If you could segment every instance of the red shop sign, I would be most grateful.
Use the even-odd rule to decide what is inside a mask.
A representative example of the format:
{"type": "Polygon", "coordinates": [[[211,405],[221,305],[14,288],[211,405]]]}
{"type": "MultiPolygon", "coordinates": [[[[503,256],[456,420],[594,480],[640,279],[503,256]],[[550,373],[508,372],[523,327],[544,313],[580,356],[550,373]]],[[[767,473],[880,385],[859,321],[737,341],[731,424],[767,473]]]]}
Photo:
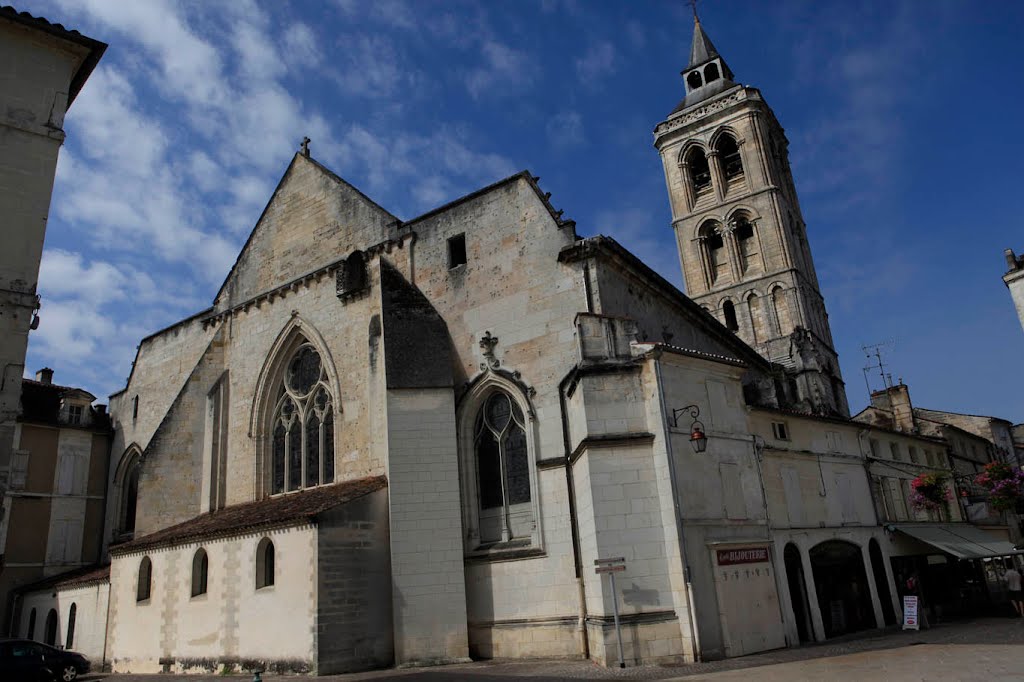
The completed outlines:
{"type": "Polygon", "coordinates": [[[766,562],[769,560],[768,547],[756,547],[754,548],[723,549],[717,550],[717,562],[719,566],[752,563],[766,562]]]}

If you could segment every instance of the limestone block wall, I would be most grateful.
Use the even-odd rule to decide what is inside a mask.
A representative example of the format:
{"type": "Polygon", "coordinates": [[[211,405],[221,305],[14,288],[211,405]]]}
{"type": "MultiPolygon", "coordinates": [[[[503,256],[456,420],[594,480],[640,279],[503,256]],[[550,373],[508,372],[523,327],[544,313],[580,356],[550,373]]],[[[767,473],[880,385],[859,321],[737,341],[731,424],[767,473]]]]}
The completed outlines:
{"type": "Polygon", "coordinates": [[[317,603],[317,534],[314,526],[300,526],[151,550],[145,554],[152,562],[151,598],[137,602],[138,570],[144,553],[113,555],[111,571],[112,588],[109,621],[108,651],[115,672],[154,673],[165,669],[174,672],[219,672],[224,665],[290,672],[314,671],[317,603]],[[269,538],[275,546],[275,585],[256,590],[256,548],[263,537],[269,538]],[[209,565],[207,594],[191,597],[193,556],[200,545],[207,552],[209,565]]]}
{"type": "Polygon", "coordinates": [[[388,515],[388,494],[386,488],[321,515],[318,521],[318,557],[316,638],[317,642],[317,674],[328,674],[391,666],[394,660],[393,630],[388,515]]]}
{"type": "Polygon", "coordinates": [[[270,289],[328,264],[356,249],[365,249],[395,235],[397,219],[311,158],[296,154],[217,297],[217,310],[236,305],[270,289]]]}
{"type": "Polygon", "coordinates": [[[418,662],[448,662],[468,659],[467,616],[457,450],[452,389],[400,389],[388,391],[388,463],[391,570],[392,575],[391,594],[394,622],[394,655],[396,664],[418,662]]]}

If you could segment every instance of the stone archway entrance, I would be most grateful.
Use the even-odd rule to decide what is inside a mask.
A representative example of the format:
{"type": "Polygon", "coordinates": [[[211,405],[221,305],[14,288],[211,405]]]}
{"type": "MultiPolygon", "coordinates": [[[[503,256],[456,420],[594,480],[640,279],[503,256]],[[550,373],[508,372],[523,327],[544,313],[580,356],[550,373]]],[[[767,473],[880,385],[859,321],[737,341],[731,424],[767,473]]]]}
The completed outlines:
{"type": "Polygon", "coordinates": [[[805,643],[813,640],[813,628],[810,616],[810,611],[802,562],[798,548],[790,542],[784,549],[784,561],[791,602],[800,642],[805,643]]]}
{"type": "Polygon", "coordinates": [[[869,542],[869,553],[873,576],[884,619],[886,625],[893,625],[897,623],[897,618],[893,605],[889,581],[886,572],[883,556],[877,539],[873,538],[869,542]]]}
{"type": "Polygon", "coordinates": [[[830,540],[815,546],[809,552],[819,607],[821,614],[826,638],[876,627],[870,589],[860,547],[852,543],[838,540],[830,540]]]}

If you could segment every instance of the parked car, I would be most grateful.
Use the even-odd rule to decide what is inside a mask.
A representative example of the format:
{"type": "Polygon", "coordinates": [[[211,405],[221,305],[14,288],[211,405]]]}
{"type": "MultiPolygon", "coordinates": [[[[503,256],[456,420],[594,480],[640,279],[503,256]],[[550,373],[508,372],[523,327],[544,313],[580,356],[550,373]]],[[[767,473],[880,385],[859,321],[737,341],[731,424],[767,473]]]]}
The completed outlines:
{"type": "Polygon", "coordinates": [[[60,680],[71,682],[81,675],[88,673],[90,669],[90,661],[84,656],[75,652],[62,650],[34,641],[21,639],[0,640],[0,680],[35,682],[41,681],[50,682],[60,680]]]}

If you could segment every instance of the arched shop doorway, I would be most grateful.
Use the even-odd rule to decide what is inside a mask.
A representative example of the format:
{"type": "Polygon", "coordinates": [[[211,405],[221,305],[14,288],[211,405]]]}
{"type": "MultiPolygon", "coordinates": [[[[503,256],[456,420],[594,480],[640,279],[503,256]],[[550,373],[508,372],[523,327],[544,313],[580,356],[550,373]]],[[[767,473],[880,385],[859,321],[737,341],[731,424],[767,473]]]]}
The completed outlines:
{"type": "Polygon", "coordinates": [[[877,539],[873,538],[869,542],[869,553],[873,576],[884,619],[886,625],[893,625],[897,623],[897,619],[893,604],[889,582],[886,574],[884,560],[877,539]]]}
{"type": "Polygon", "coordinates": [[[813,628],[810,618],[810,611],[802,562],[798,548],[790,542],[784,549],[784,560],[788,586],[800,643],[808,642],[813,640],[813,628]]]}
{"type": "Polygon", "coordinates": [[[811,549],[809,553],[818,601],[826,638],[876,627],[867,576],[860,547],[848,542],[831,540],[822,543],[811,549]]]}

